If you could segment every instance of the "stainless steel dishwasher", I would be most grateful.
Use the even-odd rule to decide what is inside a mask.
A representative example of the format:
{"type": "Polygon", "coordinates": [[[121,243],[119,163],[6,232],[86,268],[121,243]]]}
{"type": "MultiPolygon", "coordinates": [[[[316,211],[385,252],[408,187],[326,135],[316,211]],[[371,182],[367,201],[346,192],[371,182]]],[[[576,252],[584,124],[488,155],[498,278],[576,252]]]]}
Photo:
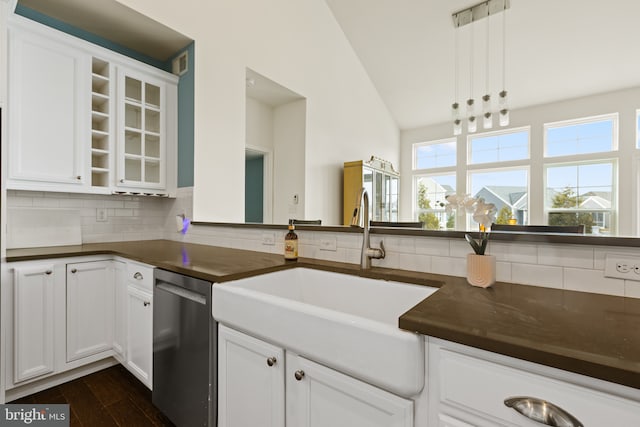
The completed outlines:
{"type": "Polygon", "coordinates": [[[217,328],[211,312],[211,283],[206,281],[174,273],[156,268],[154,273],[153,314],[153,385],[152,398],[153,404],[157,407],[178,427],[202,426],[215,427],[217,414],[216,405],[217,400],[216,391],[217,382],[216,365],[217,328]]]}

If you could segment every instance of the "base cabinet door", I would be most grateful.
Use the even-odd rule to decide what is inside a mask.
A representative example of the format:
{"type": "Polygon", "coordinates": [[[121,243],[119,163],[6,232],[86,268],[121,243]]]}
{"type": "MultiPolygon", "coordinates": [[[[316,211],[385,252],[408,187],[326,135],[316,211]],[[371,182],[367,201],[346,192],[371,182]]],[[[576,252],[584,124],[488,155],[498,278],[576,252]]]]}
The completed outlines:
{"type": "Polygon", "coordinates": [[[243,427],[250,426],[273,427],[285,427],[285,407],[284,350],[278,347],[226,327],[220,324],[218,339],[218,419],[219,427],[243,427]]]}
{"type": "Polygon", "coordinates": [[[54,372],[54,350],[53,346],[54,332],[54,264],[40,264],[14,268],[14,383],[22,381],[49,373],[54,372]]]}
{"type": "Polygon", "coordinates": [[[287,425],[299,427],[414,427],[413,401],[405,399],[292,353],[287,353],[286,368],[287,425]]]}
{"type": "Polygon", "coordinates": [[[127,338],[126,367],[151,390],[152,386],[152,336],[153,332],[152,325],[153,320],[152,301],[152,293],[141,289],[136,286],[129,284],[127,288],[127,338]]]}
{"type": "Polygon", "coordinates": [[[77,360],[98,353],[111,350],[113,338],[114,278],[112,261],[95,261],[70,264],[67,264],[66,296],[67,300],[67,362],[77,360]]]}
{"type": "Polygon", "coordinates": [[[119,261],[113,261],[114,287],[114,320],[113,341],[112,345],[115,356],[118,361],[124,364],[126,360],[127,319],[127,303],[128,299],[126,273],[126,263],[119,261]]]}

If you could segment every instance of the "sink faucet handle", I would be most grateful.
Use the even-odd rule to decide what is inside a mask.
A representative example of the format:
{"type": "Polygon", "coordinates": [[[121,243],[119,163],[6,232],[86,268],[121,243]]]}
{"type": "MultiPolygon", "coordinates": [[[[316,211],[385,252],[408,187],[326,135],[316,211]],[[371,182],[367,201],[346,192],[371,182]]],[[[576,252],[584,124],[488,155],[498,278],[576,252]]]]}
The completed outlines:
{"type": "Polygon", "coordinates": [[[384,244],[384,243],[381,239],[380,244],[380,250],[379,248],[380,254],[380,259],[384,259],[386,254],[384,244]]]}
{"type": "Polygon", "coordinates": [[[369,258],[378,259],[384,259],[386,254],[383,241],[381,241],[380,244],[380,248],[367,248],[366,252],[366,256],[369,258]]]}

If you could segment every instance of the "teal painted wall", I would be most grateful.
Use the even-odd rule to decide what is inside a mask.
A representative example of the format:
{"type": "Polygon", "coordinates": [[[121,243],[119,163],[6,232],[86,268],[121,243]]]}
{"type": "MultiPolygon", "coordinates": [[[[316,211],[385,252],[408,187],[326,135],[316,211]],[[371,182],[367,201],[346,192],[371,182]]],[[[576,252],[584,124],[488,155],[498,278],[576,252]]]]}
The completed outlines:
{"type": "Polygon", "coordinates": [[[178,87],[178,178],[177,187],[191,187],[194,183],[194,93],[195,89],[194,62],[195,42],[193,42],[187,47],[188,55],[188,63],[187,72],[180,76],[178,87]]]}
{"type": "MultiPolygon", "coordinates": [[[[178,172],[177,187],[188,187],[193,186],[194,178],[194,80],[194,70],[195,56],[194,41],[188,46],[184,48],[188,50],[188,71],[179,78],[178,89],[178,172]]],[[[165,62],[157,60],[144,54],[110,41],[94,34],[70,25],[64,22],[18,4],[15,11],[17,14],[71,35],[134,59],[165,71],[171,72],[173,59],[185,50],[183,49],[165,62]]]]}
{"type": "Polygon", "coordinates": [[[263,223],[263,157],[251,159],[245,159],[245,222],[250,223],[263,223]]]}

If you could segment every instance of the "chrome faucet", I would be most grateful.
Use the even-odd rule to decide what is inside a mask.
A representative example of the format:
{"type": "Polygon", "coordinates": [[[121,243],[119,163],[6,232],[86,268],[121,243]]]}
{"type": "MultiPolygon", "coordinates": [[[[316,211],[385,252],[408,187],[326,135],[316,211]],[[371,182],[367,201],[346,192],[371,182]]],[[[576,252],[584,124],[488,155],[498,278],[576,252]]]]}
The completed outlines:
{"type": "Polygon", "coordinates": [[[358,227],[360,226],[360,220],[362,217],[363,229],[363,241],[361,255],[361,269],[371,269],[371,258],[381,259],[385,259],[385,251],[383,242],[380,243],[380,248],[371,248],[370,245],[369,222],[369,199],[368,194],[365,188],[362,188],[359,194],[351,222],[351,226],[358,227]],[[363,209],[363,215],[360,215],[363,209]]]}

